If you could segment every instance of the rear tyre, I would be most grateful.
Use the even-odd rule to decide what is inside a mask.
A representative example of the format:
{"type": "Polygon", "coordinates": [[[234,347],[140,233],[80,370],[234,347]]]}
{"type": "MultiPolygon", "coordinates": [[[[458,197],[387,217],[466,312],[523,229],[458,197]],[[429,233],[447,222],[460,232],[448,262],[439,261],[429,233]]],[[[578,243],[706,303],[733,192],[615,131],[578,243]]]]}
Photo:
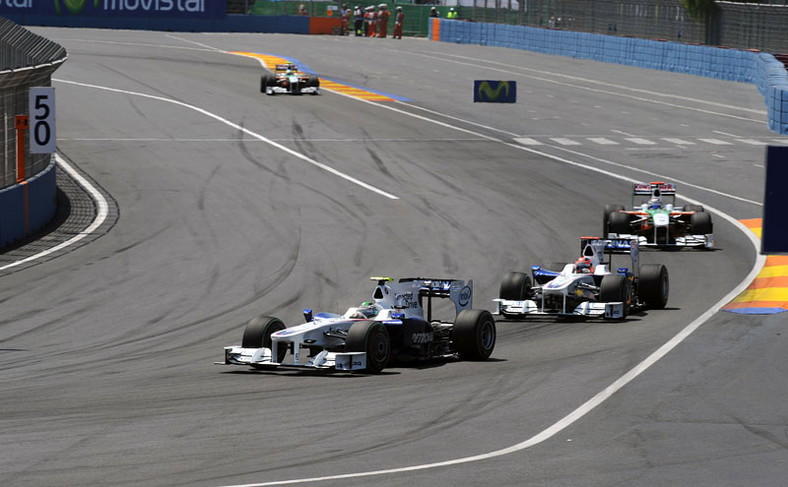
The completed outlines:
{"type": "Polygon", "coordinates": [[[385,367],[390,359],[391,349],[390,339],[387,331],[385,327],[382,323],[368,320],[353,323],[348,331],[346,341],[346,351],[351,352],[366,352],[366,370],[371,373],[380,373],[385,367]]]}
{"type": "Polygon", "coordinates": [[[476,361],[485,360],[491,356],[496,340],[496,327],[492,314],[485,310],[473,309],[468,309],[460,311],[456,318],[453,329],[454,349],[462,360],[472,360],[476,361]]]}
{"type": "MultiPolygon", "coordinates": [[[[271,334],[285,329],[285,325],[280,319],[273,317],[261,315],[249,321],[246,326],[242,340],[242,348],[272,348],[272,343],[271,334]]],[[[280,347],[277,352],[276,362],[281,363],[287,352],[287,347],[280,347]]]]}
{"type": "Polygon", "coordinates": [[[611,215],[625,209],[624,206],[617,204],[609,204],[605,206],[603,214],[603,232],[602,234],[603,238],[607,238],[609,231],[608,227],[609,225],[609,219],[611,215]]]}
{"type": "Polygon", "coordinates": [[[683,211],[688,212],[703,212],[705,211],[703,206],[699,205],[687,205],[682,208],[683,211]]]}
{"type": "Polygon", "coordinates": [[[499,292],[499,298],[507,300],[522,301],[531,298],[531,278],[523,272],[511,271],[505,275],[501,282],[499,292]]]}
{"type": "Polygon", "coordinates": [[[610,214],[608,221],[608,233],[625,234],[631,234],[632,232],[630,226],[630,219],[629,214],[622,212],[615,212],[610,214]]]}
{"type": "Polygon", "coordinates": [[[661,309],[666,306],[669,295],[669,279],[668,272],[665,266],[661,264],[645,264],[641,266],[638,281],[638,291],[639,297],[648,308],[653,309],[661,309]]]}
{"type": "Polygon", "coordinates": [[[307,87],[319,87],[319,79],[317,75],[311,74],[313,75],[310,75],[306,84],[307,87]]]}
{"type": "Polygon", "coordinates": [[[690,230],[693,235],[705,235],[713,233],[713,227],[710,214],[705,212],[697,212],[692,214],[690,220],[690,230]]]}

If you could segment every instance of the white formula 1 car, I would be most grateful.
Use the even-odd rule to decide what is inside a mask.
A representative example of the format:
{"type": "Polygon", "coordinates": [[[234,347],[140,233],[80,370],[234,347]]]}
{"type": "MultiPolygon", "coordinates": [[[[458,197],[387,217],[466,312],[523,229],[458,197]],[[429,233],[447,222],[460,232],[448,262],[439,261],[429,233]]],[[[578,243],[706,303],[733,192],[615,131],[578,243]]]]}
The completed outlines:
{"type": "Polygon", "coordinates": [[[485,360],[491,355],[496,341],[496,329],[493,317],[488,311],[472,309],[473,282],[453,279],[403,278],[397,282],[385,277],[372,277],[377,283],[372,294],[372,300],[357,307],[349,308],[344,314],[320,313],[315,314],[309,309],[304,310],[305,323],[286,328],[282,321],[276,318],[263,316],[251,320],[246,326],[240,346],[225,347],[223,365],[244,365],[256,368],[272,368],[283,366],[380,373],[391,359],[408,360],[425,360],[456,355],[465,360],[485,360]],[[434,298],[450,299],[457,315],[453,322],[436,320],[432,318],[434,298]]]}
{"type": "Polygon", "coordinates": [[[606,205],[603,217],[603,234],[604,238],[637,239],[641,246],[664,248],[691,247],[711,250],[714,246],[713,226],[710,213],[705,212],[701,205],[675,206],[676,188],[673,183],[659,182],[633,184],[632,210],[625,210],[622,205],[606,205]]]}
{"type": "Polygon", "coordinates": [[[317,96],[320,92],[320,84],[319,77],[315,74],[300,72],[295,64],[276,64],[273,74],[266,73],[261,76],[261,92],[271,95],[282,93],[293,94],[297,95],[310,93],[317,96]]]}
{"type": "Polygon", "coordinates": [[[660,309],[666,307],[669,291],[669,280],[666,266],[659,264],[639,264],[639,244],[637,240],[615,239],[602,239],[595,237],[582,237],[581,241],[581,256],[575,263],[559,264],[550,264],[548,268],[532,265],[532,278],[525,273],[513,271],[505,275],[500,286],[499,299],[494,300],[497,304],[497,312],[505,317],[521,317],[531,315],[548,315],[624,319],[631,310],[643,308],[660,309]],[[631,266],[612,268],[612,254],[630,254],[631,266]]]}

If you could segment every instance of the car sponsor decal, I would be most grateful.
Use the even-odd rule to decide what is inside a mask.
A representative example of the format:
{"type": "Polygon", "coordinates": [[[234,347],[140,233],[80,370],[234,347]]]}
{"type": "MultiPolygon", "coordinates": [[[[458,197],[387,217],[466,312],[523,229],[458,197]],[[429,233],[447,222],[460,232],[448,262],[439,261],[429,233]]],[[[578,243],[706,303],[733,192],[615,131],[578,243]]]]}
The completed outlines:
{"type": "MultiPolygon", "coordinates": [[[[778,255],[767,255],[764,267],[748,288],[721,309],[731,312],[742,314],[775,314],[788,311],[788,256],[778,255]]],[[[740,221],[761,238],[762,218],[745,220],[740,221]]]]}
{"type": "MultiPolygon", "coordinates": [[[[365,88],[353,86],[349,84],[326,79],[320,76],[320,88],[332,91],[365,100],[374,101],[409,101],[408,99],[395,95],[375,91],[365,88]]],[[[255,58],[259,60],[269,69],[273,71],[277,64],[283,64],[292,63],[297,65],[301,72],[319,74],[315,73],[306,66],[294,59],[290,59],[272,55],[239,51],[231,51],[231,54],[255,58]]]]}

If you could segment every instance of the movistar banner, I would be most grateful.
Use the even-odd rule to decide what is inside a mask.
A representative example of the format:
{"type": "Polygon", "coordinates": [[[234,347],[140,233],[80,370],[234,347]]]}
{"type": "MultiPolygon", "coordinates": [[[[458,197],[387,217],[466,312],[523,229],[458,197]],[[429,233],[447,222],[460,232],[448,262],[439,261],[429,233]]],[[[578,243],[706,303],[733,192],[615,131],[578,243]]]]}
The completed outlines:
{"type": "Polygon", "coordinates": [[[485,102],[512,103],[516,103],[516,81],[474,80],[474,102],[485,102]]]}
{"type": "Polygon", "coordinates": [[[0,0],[0,15],[8,14],[29,15],[104,17],[169,17],[214,19],[225,18],[227,10],[226,0],[0,0]]]}

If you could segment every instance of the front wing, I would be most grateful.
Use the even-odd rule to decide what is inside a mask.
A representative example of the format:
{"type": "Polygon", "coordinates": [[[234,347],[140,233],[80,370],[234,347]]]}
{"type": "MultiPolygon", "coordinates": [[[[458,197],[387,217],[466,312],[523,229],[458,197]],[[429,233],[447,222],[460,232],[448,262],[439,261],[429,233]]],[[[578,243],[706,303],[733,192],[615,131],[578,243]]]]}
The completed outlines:
{"type": "Polygon", "coordinates": [[[710,249],[714,247],[714,239],[713,234],[699,235],[686,235],[675,238],[675,243],[669,244],[657,243],[649,242],[647,237],[640,234],[623,234],[609,233],[609,238],[637,240],[640,247],[664,248],[679,247],[690,247],[710,249]]]}
{"type": "Polygon", "coordinates": [[[303,362],[290,356],[291,361],[275,362],[273,358],[272,350],[266,347],[256,348],[247,348],[233,346],[224,348],[225,354],[224,362],[215,362],[221,365],[244,365],[254,367],[288,367],[335,370],[340,371],[366,370],[366,352],[352,352],[338,353],[323,351],[303,362]]]}
{"type": "MultiPolygon", "coordinates": [[[[292,89],[279,86],[266,86],[266,95],[281,94],[292,94],[292,89]]],[[[320,94],[320,86],[311,86],[309,87],[300,87],[300,94],[320,94]]]]}
{"type": "Polygon", "coordinates": [[[531,315],[564,316],[615,319],[620,319],[625,317],[624,310],[625,303],[621,302],[607,302],[607,303],[587,301],[581,303],[572,310],[560,311],[547,309],[540,307],[541,301],[529,300],[519,301],[513,300],[495,299],[497,309],[496,314],[515,317],[531,315]]]}

